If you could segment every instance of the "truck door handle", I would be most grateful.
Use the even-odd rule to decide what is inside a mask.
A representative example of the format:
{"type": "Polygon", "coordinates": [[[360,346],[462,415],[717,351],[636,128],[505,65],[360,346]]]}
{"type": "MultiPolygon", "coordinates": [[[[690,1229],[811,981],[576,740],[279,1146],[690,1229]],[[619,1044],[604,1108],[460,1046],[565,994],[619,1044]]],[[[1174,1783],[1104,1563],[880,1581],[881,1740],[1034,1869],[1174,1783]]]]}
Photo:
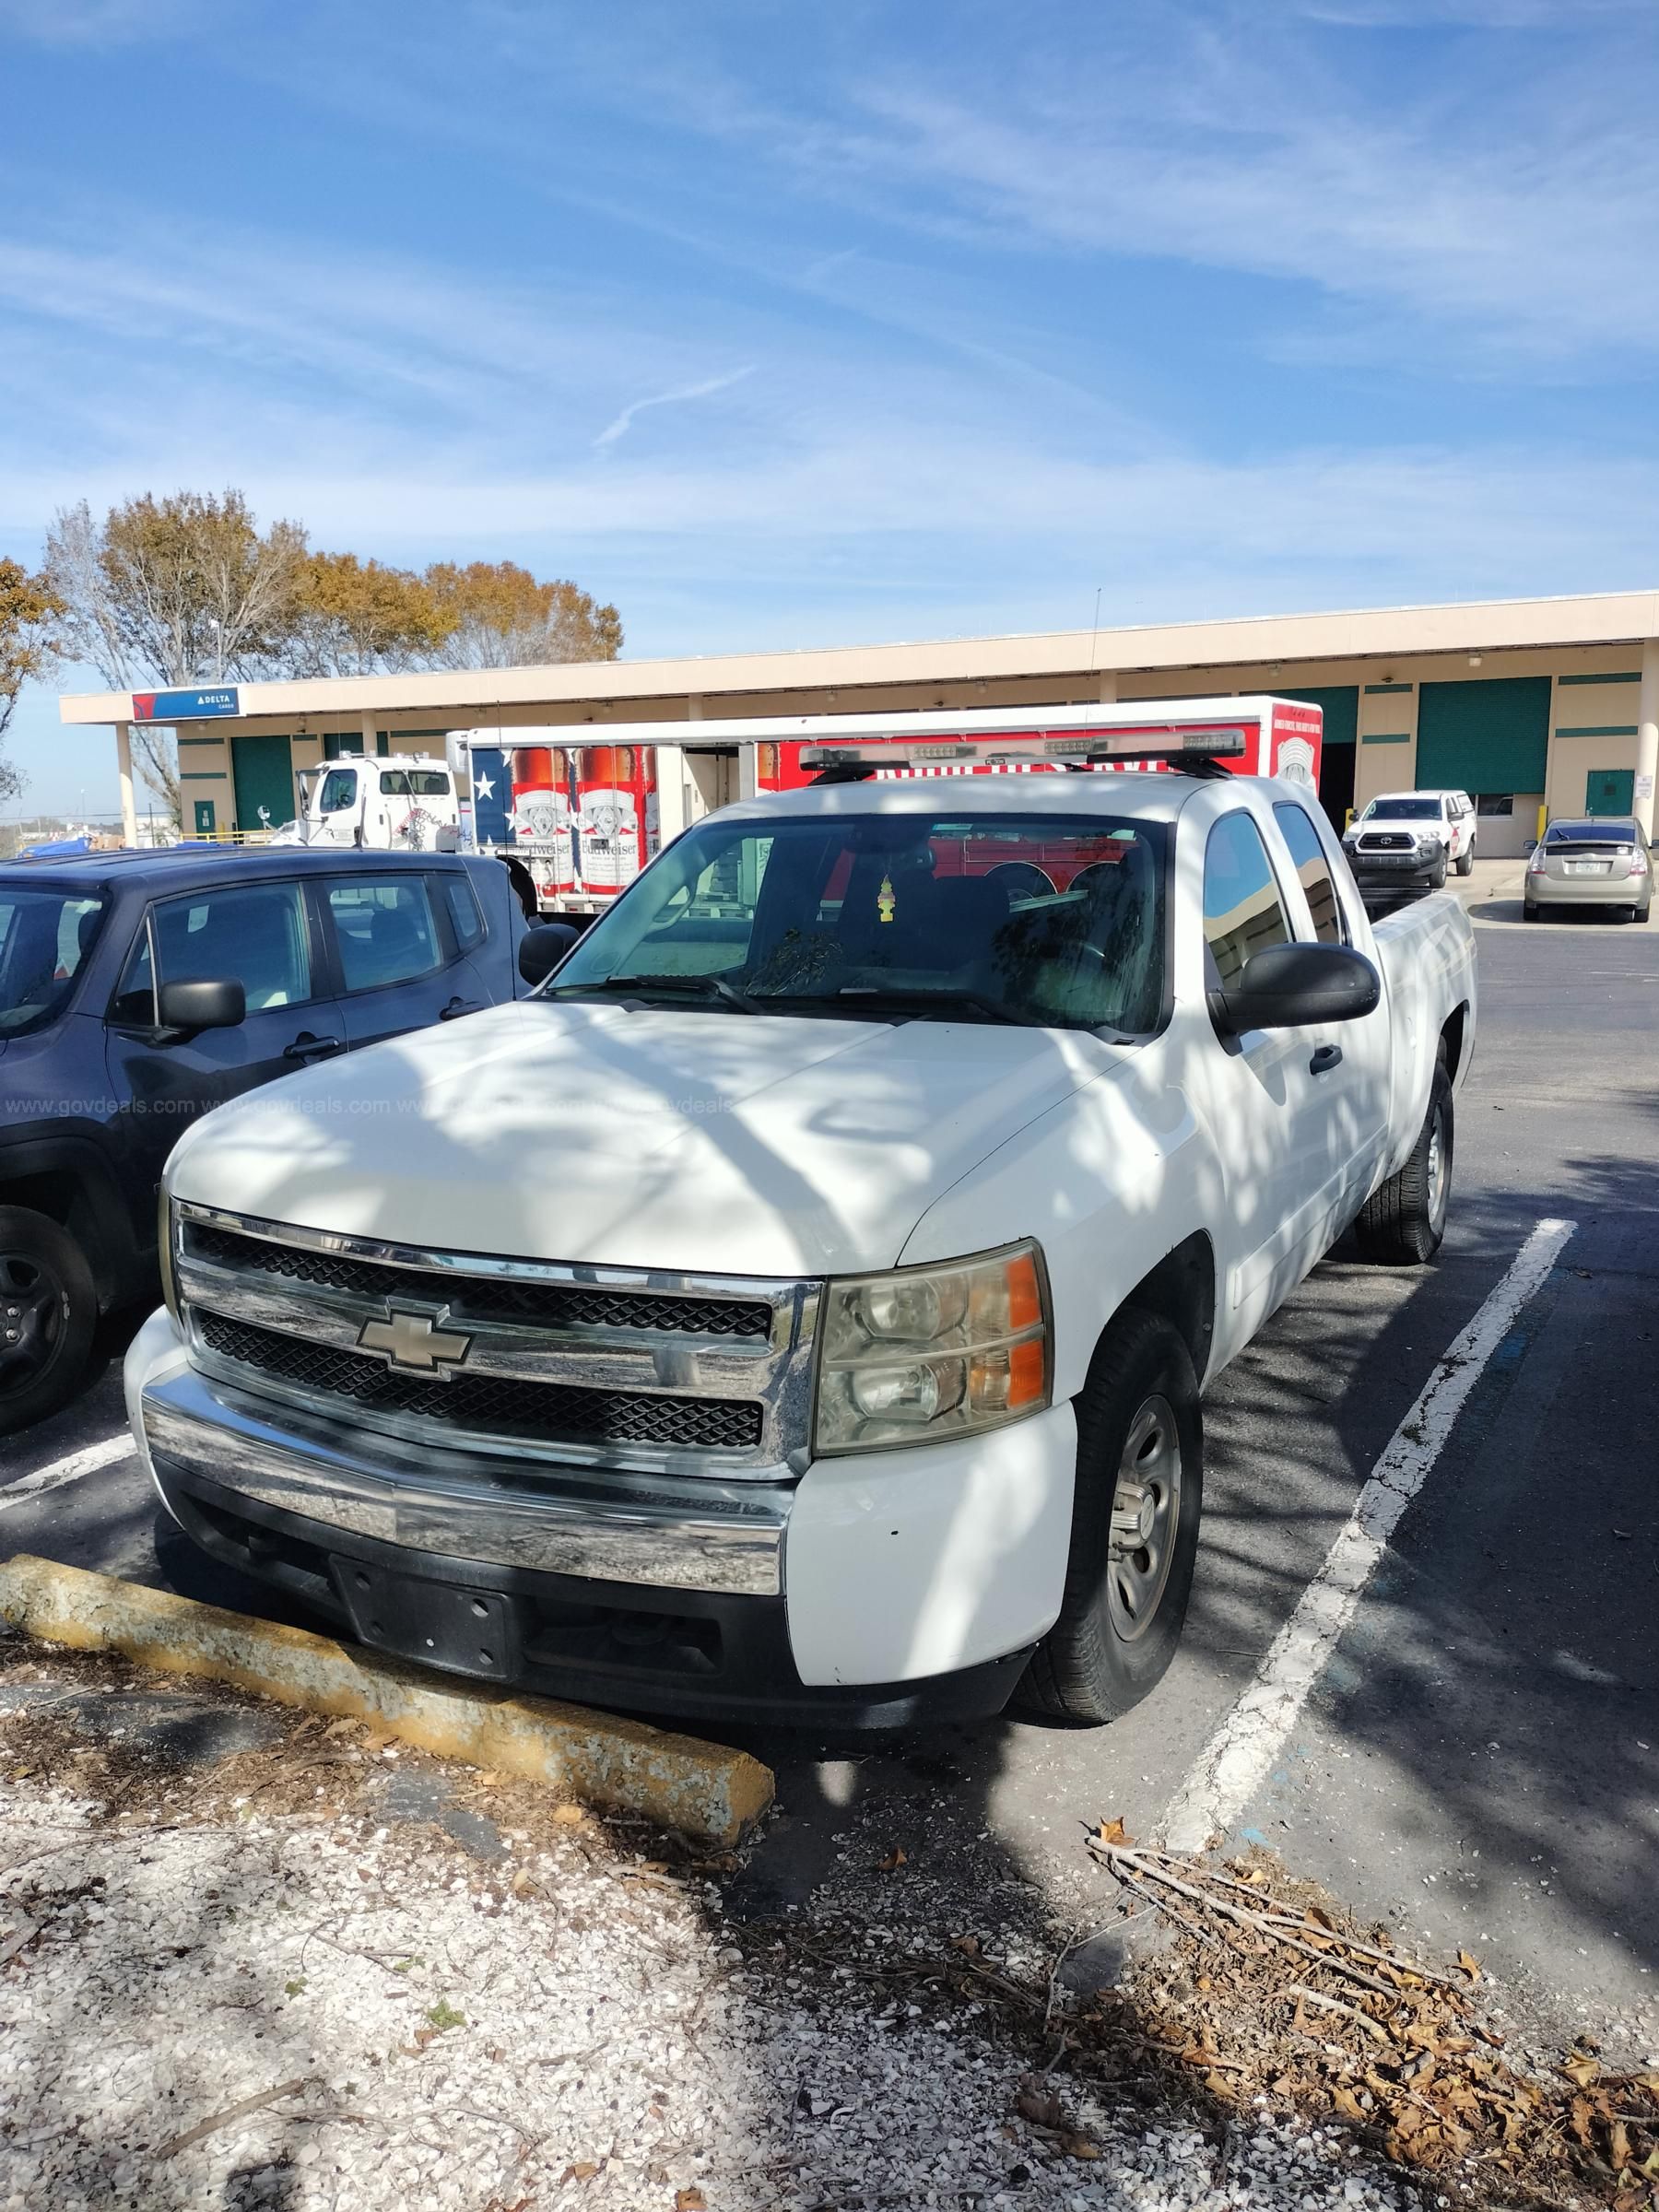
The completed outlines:
{"type": "Polygon", "coordinates": [[[439,1019],[447,1021],[482,1009],[482,1002],[466,1002],[455,994],[440,1012],[439,1019]]]}
{"type": "Polygon", "coordinates": [[[344,1049],[344,1040],[336,1037],[319,1036],[310,1031],[303,1031],[285,1048],[283,1057],[288,1060],[304,1063],[331,1056],[344,1049]]]}
{"type": "Polygon", "coordinates": [[[1310,1062],[1310,1072],[1316,1076],[1331,1071],[1342,1063],[1343,1055],[1341,1047],[1332,1043],[1324,1043],[1315,1048],[1310,1062]]]}

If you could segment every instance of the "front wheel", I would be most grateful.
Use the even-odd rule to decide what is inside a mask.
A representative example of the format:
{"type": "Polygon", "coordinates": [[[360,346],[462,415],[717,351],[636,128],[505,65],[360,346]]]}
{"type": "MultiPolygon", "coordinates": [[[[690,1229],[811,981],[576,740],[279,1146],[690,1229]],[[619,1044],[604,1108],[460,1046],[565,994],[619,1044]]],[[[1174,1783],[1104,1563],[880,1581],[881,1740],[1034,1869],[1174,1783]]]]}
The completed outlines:
{"type": "Polygon", "coordinates": [[[98,1315],[97,1289],[81,1249],[61,1226],[30,1208],[0,1206],[0,1436],[16,1431],[58,1409],[71,1394],[85,1368],[98,1315]]]}
{"type": "Polygon", "coordinates": [[[1443,1062],[1437,1062],[1427,1115],[1415,1147],[1404,1166],[1371,1195],[1355,1224],[1362,1255],[1376,1264],[1399,1265],[1424,1265],[1435,1255],[1443,1239],[1449,1204],[1453,1147],[1453,1089],[1443,1062]]]}
{"type": "Polygon", "coordinates": [[[1447,881],[1447,864],[1443,852],[1429,879],[1429,888],[1436,890],[1444,888],[1447,881]]]}
{"type": "Polygon", "coordinates": [[[1188,1347],[1172,1325],[1153,1314],[1130,1310],[1121,1314],[1102,1339],[1077,1401],[1077,1458],[1070,1551],[1060,1616],[1030,1662],[1017,1699],[1030,1712],[1070,1722],[1098,1725],[1122,1715],[1148,1694],[1168,1668],[1179,1642],[1193,1580],[1202,1505],[1203,1448],[1198,1385],[1188,1347]]]}

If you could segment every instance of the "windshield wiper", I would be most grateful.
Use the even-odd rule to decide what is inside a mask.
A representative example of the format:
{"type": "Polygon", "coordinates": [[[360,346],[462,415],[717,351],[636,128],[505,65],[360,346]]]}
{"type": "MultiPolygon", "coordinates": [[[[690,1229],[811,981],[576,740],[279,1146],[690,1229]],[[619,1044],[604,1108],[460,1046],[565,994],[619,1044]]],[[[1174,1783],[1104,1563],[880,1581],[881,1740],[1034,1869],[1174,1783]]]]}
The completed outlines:
{"type": "Polygon", "coordinates": [[[748,1015],[762,1011],[759,1003],[722,977],[713,975],[636,975],[610,976],[585,983],[573,983],[544,994],[551,999],[596,993],[629,993],[642,1000],[653,995],[693,994],[704,999],[715,997],[748,1015]]]}

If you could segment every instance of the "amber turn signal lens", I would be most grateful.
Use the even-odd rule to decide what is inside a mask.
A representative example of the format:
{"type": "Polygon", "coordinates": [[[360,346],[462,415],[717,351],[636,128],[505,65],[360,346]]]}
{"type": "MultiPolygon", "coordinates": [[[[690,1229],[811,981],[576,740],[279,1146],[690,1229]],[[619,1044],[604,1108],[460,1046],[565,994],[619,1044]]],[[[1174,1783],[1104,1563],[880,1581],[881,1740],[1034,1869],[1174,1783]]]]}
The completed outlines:
{"type": "Polygon", "coordinates": [[[1008,1263],[1006,1276],[1008,1307],[1007,1326],[1012,1333],[1040,1324],[1042,1317],[1040,1289],[1034,1258],[1028,1253],[1018,1255],[1008,1263]]]}

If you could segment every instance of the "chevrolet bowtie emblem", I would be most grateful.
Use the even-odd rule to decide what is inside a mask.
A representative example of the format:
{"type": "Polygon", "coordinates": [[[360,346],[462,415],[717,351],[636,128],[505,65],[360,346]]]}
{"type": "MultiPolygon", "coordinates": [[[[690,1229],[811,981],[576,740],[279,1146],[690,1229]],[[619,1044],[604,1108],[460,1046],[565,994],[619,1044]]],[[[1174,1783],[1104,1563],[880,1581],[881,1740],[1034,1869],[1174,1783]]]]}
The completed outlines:
{"type": "Polygon", "coordinates": [[[447,1311],[437,1317],[389,1308],[386,1318],[365,1322],[357,1340],[359,1348],[383,1356],[392,1370],[447,1378],[449,1371],[464,1364],[473,1341],[469,1335],[442,1329],[438,1324],[447,1317],[447,1311]]]}

